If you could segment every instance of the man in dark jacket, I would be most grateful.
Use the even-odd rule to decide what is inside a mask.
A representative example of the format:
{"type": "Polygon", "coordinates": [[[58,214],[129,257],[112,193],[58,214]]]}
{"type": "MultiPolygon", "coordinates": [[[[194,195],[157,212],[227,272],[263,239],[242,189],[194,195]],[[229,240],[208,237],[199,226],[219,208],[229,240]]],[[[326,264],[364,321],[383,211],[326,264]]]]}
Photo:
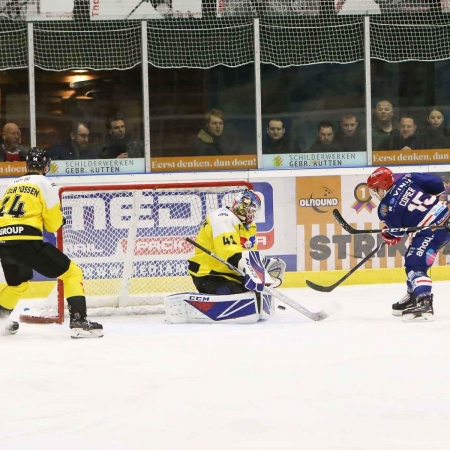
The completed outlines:
{"type": "Polygon", "coordinates": [[[359,125],[359,123],[355,114],[350,113],[343,116],[340,124],[341,128],[336,134],[336,143],[341,147],[343,152],[361,152],[366,150],[366,135],[359,125]]]}
{"type": "Polygon", "coordinates": [[[131,134],[127,133],[124,119],[121,117],[115,117],[108,120],[109,135],[105,144],[101,151],[100,157],[107,159],[118,158],[116,159],[129,158],[140,158],[144,157],[144,146],[142,141],[137,141],[133,140],[131,134]]]}
{"type": "Polygon", "coordinates": [[[263,142],[263,154],[281,154],[292,153],[291,150],[290,139],[285,133],[285,126],[283,120],[278,118],[274,118],[269,121],[267,128],[267,133],[266,137],[263,142]]]}
{"type": "Polygon", "coordinates": [[[191,149],[192,156],[208,156],[241,154],[241,146],[237,139],[229,133],[224,133],[224,120],[223,111],[216,109],[210,109],[205,115],[205,124],[198,134],[194,143],[191,149]]]}
{"type": "Polygon", "coordinates": [[[52,160],[68,160],[91,159],[98,159],[98,151],[89,147],[89,129],[86,123],[80,122],[75,122],[72,127],[69,140],[64,142],[58,143],[52,147],[48,153],[52,160]]]}
{"type": "Polygon", "coordinates": [[[378,149],[379,150],[406,150],[425,149],[422,140],[416,132],[417,128],[414,118],[408,115],[402,115],[399,120],[398,129],[393,132],[389,137],[382,141],[378,149]]]}
{"type": "Polygon", "coordinates": [[[341,147],[337,144],[335,140],[335,136],[334,127],[332,123],[328,121],[321,121],[318,125],[317,139],[313,145],[309,148],[308,153],[336,152],[340,152],[342,151],[341,147]]]}

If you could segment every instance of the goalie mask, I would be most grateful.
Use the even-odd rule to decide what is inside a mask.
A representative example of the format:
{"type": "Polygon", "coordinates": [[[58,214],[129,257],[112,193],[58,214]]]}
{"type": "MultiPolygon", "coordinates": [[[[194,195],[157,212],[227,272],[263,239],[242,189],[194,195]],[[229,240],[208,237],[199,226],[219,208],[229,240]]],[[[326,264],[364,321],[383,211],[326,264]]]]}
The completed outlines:
{"type": "Polygon", "coordinates": [[[34,147],[28,151],[26,158],[26,165],[28,170],[32,171],[32,169],[43,170],[44,176],[48,172],[50,167],[51,159],[45,150],[34,147]]]}
{"type": "Polygon", "coordinates": [[[236,195],[234,203],[231,209],[233,212],[243,223],[248,224],[252,223],[255,219],[261,207],[261,199],[254,191],[250,190],[245,190],[236,195]]]}

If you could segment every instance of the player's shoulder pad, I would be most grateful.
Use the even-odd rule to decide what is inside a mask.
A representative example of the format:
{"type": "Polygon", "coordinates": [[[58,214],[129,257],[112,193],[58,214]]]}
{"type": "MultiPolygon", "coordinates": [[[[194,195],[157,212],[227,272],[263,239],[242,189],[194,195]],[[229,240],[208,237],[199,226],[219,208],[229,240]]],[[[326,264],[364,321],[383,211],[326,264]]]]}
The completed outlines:
{"type": "Polygon", "coordinates": [[[238,217],[231,211],[227,208],[223,207],[216,210],[210,214],[209,218],[210,220],[210,224],[212,225],[220,223],[224,223],[224,222],[235,225],[241,223],[238,217]]]}
{"type": "Polygon", "coordinates": [[[227,208],[225,206],[214,211],[210,216],[211,218],[230,217],[235,217],[235,215],[227,208]]]}
{"type": "Polygon", "coordinates": [[[56,184],[45,177],[45,176],[35,174],[37,175],[31,175],[29,176],[29,180],[26,181],[33,184],[39,186],[48,188],[49,186],[56,187],[56,184]]]}

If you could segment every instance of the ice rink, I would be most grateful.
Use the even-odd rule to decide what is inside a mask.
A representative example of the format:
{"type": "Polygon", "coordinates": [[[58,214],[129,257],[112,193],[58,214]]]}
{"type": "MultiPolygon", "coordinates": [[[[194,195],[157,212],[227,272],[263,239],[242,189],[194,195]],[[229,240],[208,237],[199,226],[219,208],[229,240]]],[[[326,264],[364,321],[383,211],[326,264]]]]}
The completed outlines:
{"type": "Polygon", "coordinates": [[[391,303],[400,299],[405,291],[404,285],[341,286],[331,293],[320,293],[307,289],[286,289],[282,291],[315,312],[336,300],[341,306],[340,311],[322,322],[313,322],[292,309],[278,310],[273,320],[252,325],[172,325],[164,323],[164,316],[112,317],[98,319],[104,324],[105,337],[101,339],[71,340],[68,326],[22,324],[17,336],[0,336],[0,377],[2,389],[0,423],[0,450],[13,450],[318,450],[449,450],[450,443],[450,282],[435,282],[435,321],[406,324],[391,314],[391,303]]]}

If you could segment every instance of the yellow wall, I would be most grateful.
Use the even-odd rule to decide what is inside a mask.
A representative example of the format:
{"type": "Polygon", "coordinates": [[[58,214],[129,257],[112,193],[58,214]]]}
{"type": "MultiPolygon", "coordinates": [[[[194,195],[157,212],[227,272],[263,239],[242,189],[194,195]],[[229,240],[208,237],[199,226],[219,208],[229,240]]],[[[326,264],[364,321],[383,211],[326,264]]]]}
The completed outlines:
{"type": "MultiPolygon", "coordinates": [[[[382,268],[378,269],[366,269],[358,270],[347,279],[342,285],[372,284],[405,283],[406,276],[403,268],[382,268]]],[[[336,271],[306,272],[287,272],[282,287],[285,288],[291,288],[306,287],[306,279],[321,285],[328,286],[333,284],[349,272],[346,270],[334,270],[336,271]]],[[[26,294],[26,298],[46,298],[50,293],[55,285],[55,282],[32,282],[29,290],[26,294]]],[[[428,273],[434,281],[443,281],[450,280],[450,267],[437,266],[432,268],[428,273]]],[[[0,283],[0,288],[4,287],[6,283],[0,283]]]]}

